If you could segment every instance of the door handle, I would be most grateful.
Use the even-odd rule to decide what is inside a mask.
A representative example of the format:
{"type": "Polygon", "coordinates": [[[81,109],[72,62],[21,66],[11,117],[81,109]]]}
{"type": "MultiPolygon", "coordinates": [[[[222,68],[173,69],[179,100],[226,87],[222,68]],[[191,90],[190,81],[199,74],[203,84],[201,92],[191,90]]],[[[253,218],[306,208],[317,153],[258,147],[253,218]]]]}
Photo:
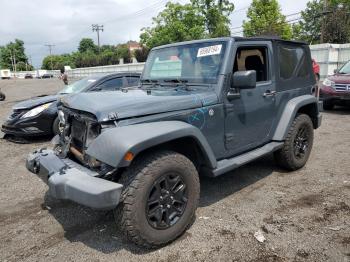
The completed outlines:
{"type": "Polygon", "coordinates": [[[276,91],[272,91],[268,90],[264,93],[263,92],[263,97],[268,97],[275,96],[276,95],[276,91]]]}

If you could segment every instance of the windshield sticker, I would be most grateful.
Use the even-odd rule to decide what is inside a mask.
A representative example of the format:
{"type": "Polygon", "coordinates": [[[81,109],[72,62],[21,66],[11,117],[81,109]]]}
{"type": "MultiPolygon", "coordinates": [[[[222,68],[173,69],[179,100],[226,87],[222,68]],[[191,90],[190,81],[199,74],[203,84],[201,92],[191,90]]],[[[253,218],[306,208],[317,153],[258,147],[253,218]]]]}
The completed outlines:
{"type": "Polygon", "coordinates": [[[96,81],[96,79],[90,79],[87,81],[91,83],[96,81]]]}
{"type": "Polygon", "coordinates": [[[215,46],[211,46],[200,48],[198,50],[197,57],[211,56],[214,55],[220,54],[221,52],[222,45],[213,45],[215,46]]]}

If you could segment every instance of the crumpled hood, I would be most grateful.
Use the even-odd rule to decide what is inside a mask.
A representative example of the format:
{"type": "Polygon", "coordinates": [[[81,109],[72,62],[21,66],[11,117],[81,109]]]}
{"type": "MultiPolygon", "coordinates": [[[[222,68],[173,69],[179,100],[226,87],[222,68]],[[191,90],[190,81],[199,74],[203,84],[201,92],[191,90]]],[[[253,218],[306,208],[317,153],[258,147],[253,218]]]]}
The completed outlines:
{"type": "Polygon", "coordinates": [[[218,102],[218,98],[216,94],[213,90],[188,91],[184,90],[179,91],[173,90],[153,90],[147,93],[147,91],[138,89],[140,90],[129,90],[126,92],[119,91],[88,93],[81,93],[69,96],[65,96],[62,100],[63,105],[73,109],[84,111],[94,114],[99,122],[110,120],[108,116],[112,113],[116,114],[118,119],[168,112],[195,108],[215,104],[218,102]]]}
{"type": "Polygon", "coordinates": [[[335,82],[335,83],[344,84],[350,84],[350,74],[334,74],[336,75],[329,76],[328,79],[335,82]]]}
{"type": "Polygon", "coordinates": [[[18,103],[13,106],[13,109],[30,109],[46,103],[52,102],[57,100],[61,95],[46,95],[48,96],[36,97],[32,98],[18,103]]]}

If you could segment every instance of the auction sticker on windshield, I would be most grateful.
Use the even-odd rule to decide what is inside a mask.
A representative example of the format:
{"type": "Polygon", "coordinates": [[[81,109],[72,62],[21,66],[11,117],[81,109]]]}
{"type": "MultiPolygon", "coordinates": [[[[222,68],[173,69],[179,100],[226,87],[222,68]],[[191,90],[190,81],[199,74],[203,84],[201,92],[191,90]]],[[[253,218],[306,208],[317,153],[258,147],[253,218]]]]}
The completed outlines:
{"type": "Polygon", "coordinates": [[[214,46],[210,46],[201,48],[198,49],[197,57],[201,57],[215,55],[220,54],[221,52],[222,45],[212,45],[214,46]]]}

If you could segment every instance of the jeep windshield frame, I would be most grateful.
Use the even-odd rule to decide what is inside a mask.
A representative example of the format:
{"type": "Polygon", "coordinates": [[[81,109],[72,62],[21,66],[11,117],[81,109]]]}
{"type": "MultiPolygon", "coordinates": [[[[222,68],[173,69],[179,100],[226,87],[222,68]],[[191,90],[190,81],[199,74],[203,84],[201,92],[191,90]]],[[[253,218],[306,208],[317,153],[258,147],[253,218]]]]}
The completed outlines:
{"type": "Polygon", "coordinates": [[[219,75],[222,71],[227,50],[228,42],[224,40],[218,40],[216,41],[205,41],[172,45],[153,49],[148,57],[141,80],[142,84],[150,84],[154,85],[160,83],[168,83],[170,82],[185,83],[189,85],[194,84],[217,84],[219,75]]]}

